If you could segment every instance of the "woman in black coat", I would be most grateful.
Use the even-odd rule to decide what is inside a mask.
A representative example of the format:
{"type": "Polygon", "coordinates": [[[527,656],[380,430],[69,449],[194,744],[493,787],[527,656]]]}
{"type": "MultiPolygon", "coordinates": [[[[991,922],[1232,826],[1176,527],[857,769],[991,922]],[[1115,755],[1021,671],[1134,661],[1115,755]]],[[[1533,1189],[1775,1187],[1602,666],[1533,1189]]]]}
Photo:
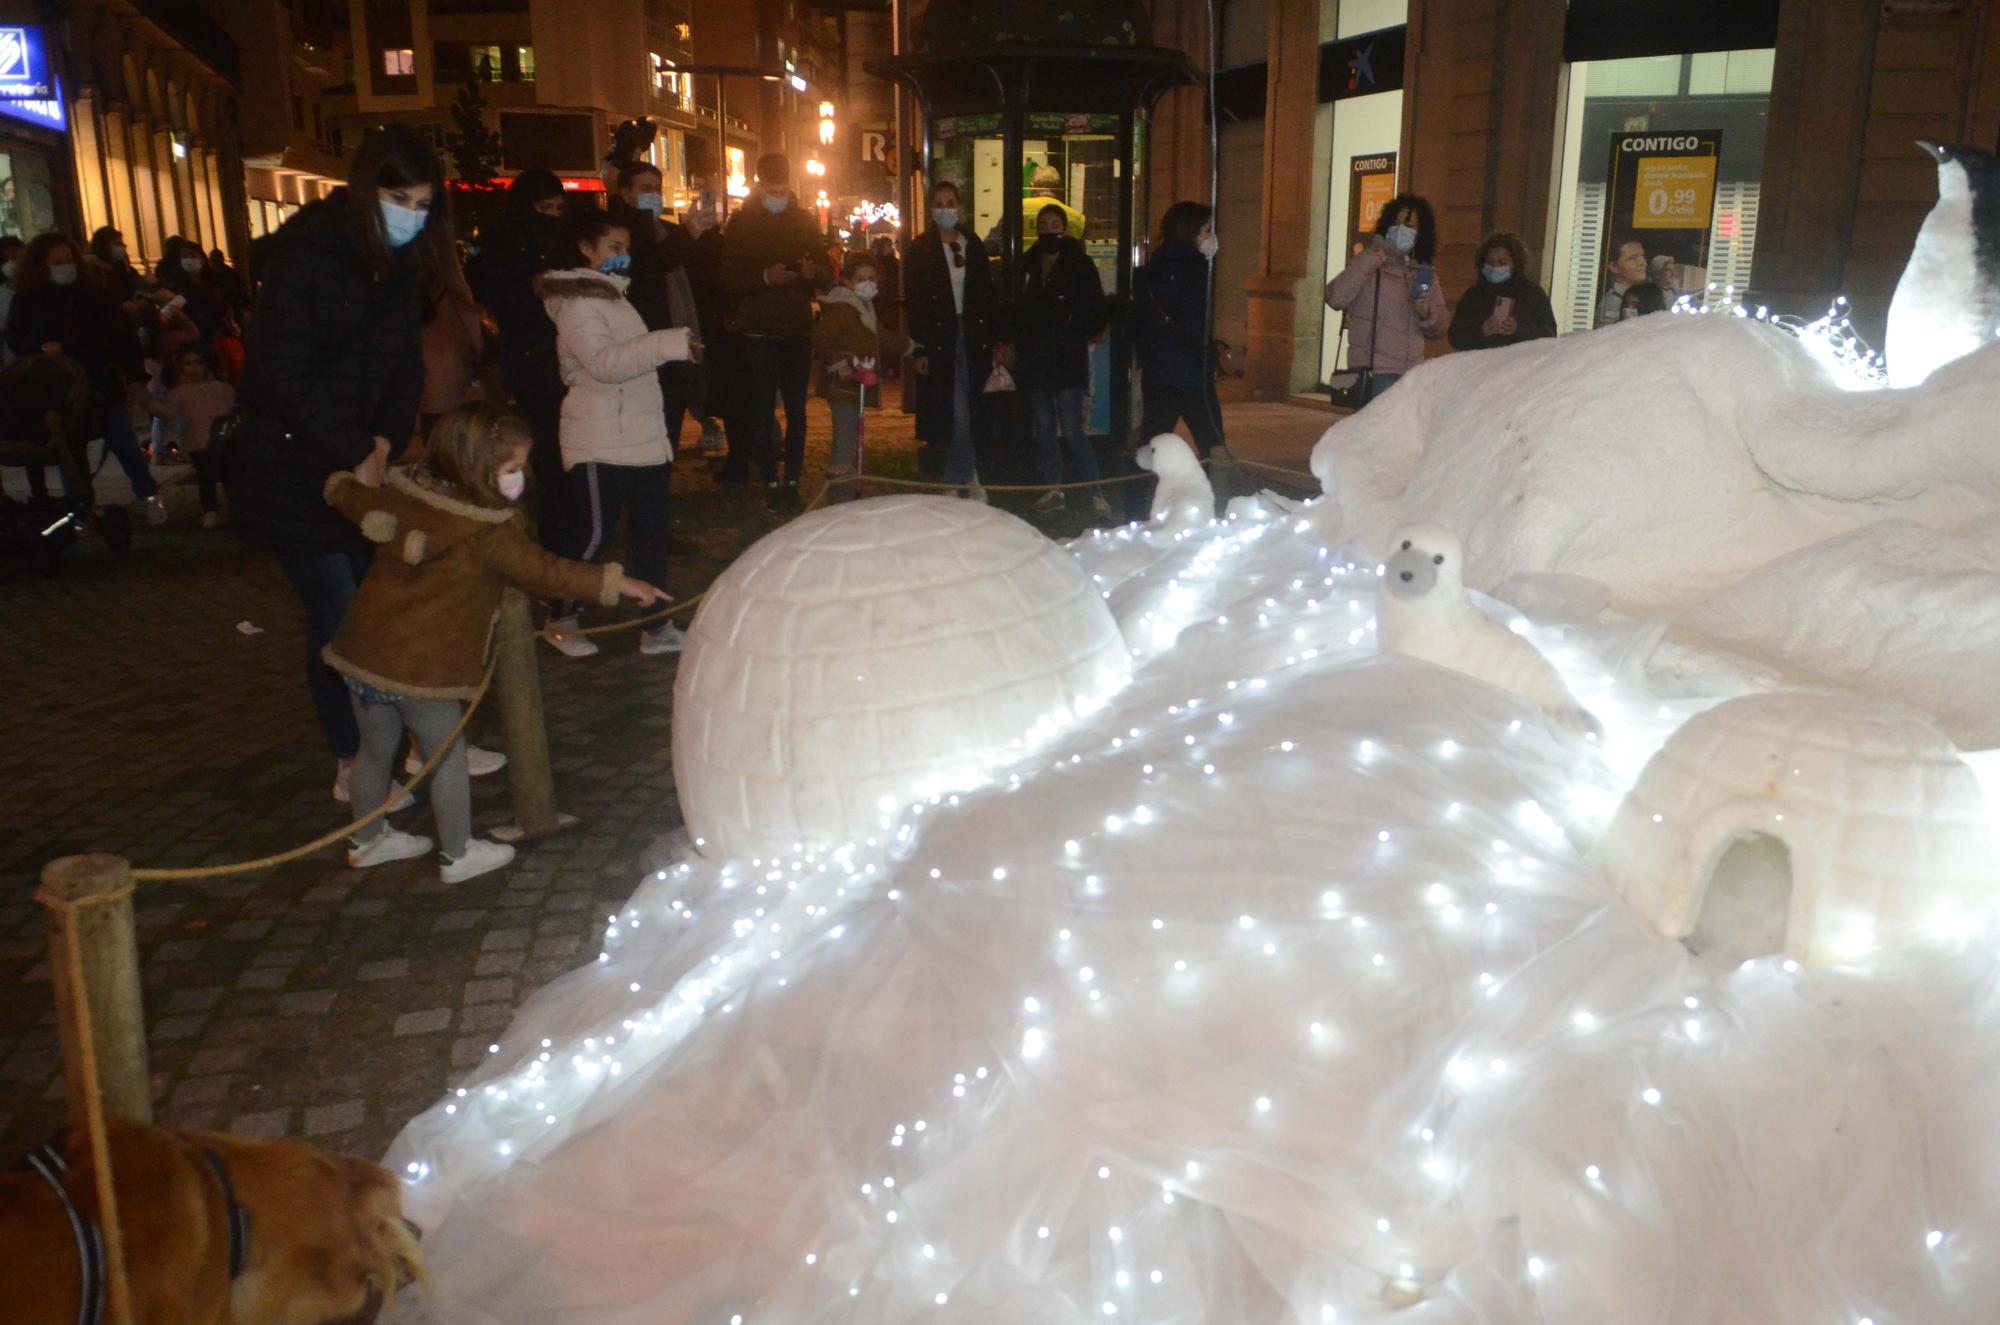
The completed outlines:
{"type": "MultiPolygon", "coordinates": [[[[1024,257],[1022,292],[1014,314],[1017,385],[1025,393],[1039,454],[1040,482],[1057,485],[1063,481],[1062,451],[1067,449],[1075,482],[1092,482],[1101,475],[1084,423],[1084,399],[1090,384],[1090,346],[1108,327],[1108,306],[1097,269],[1080,243],[1066,233],[1066,218],[1058,207],[1044,207],[1036,217],[1037,240],[1024,257]]],[[[1063,493],[1051,491],[1036,503],[1037,510],[1052,511],[1064,506],[1063,493]]],[[[1099,517],[1109,518],[1110,509],[1100,491],[1091,493],[1099,517]]]]}
{"type": "Polygon", "coordinates": [[[1216,358],[1210,335],[1208,310],[1209,270],[1216,243],[1209,206],[1184,200],[1169,208],[1162,221],[1162,241],[1135,276],[1132,312],[1143,399],[1141,439],[1173,432],[1177,422],[1185,419],[1201,457],[1224,445],[1219,404],[1215,391],[1216,358]]]}
{"type": "Polygon", "coordinates": [[[564,521],[568,508],[568,486],[563,476],[559,438],[561,405],[566,391],[556,359],[556,330],[534,288],[535,278],[550,266],[565,202],[560,178],[547,169],[533,168],[519,173],[508,188],[504,213],[483,240],[475,295],[498,324],[501,381],[529,426],[531,438],[530,464],[534,474],[538,536],[545,547],[565,546],[564,521]]]}
{"type": "Polygon", "coordinates": [[[265,262],[239,396],[244,420],[222,463],[236,527],[248,541],[272,550],[308,616],[307,674],[315,709],[338,764],[334,797],[345,801],[347,768],[358,747],[358,733],[346,685],[321,659],[370,563],[370,546],[356,526],[324,501],[324,485],[335,472],[352,471],[366,484],[380,485],[388,461],[409,446],[424,380],[419,338],[419,292],[425,271],[435,271],[453,241],[439,162],[411,131],[393,124],[372,136],[358,151],[347,186],[304,208],[282,226],[265,262]]]}
{"type": "MultiPolygon", "coordinates": [[[[137,335],[113,291],[105,287],[101,268],[85,260],[80,247],[61,234],[51,232],[34,238],[15,260],[14,297],[8,311],[5,339],[16,357],[47,353],[81,362],[90,377],[98,434],[126,474],[151,523],[162,524],[166,517],[156,483],[137,447],[129,407],[132,391],[147,379],[137,335]]],[[[74,494],[93,501],[92,493],[74,494]]]]}
{"type": "Polygon", "coordinates": [[[1499,231],[1485,239],[1479,251],[1480,280],[1459,299],[1447,335],[1452,348],[1462,351],[1503,347],[1534,339],[1555,337],[1558,330],[1549,297],[1529,274],[1524,246],[1514,234],[1499,231]]]}

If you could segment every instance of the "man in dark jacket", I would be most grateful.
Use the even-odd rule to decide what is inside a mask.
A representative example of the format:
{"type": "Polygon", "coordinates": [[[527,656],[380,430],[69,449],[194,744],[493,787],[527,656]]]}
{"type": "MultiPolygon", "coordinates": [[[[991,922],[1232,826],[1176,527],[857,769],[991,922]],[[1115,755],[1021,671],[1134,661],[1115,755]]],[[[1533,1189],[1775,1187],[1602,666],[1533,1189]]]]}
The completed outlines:
{"type": "Polygon", "coordinates": [[[932,226],[911,247],[906,257],[905,280],[907,331],[920,380],[918,432],[934,445],[944,441],[944,482],[964,486],[974,499],[983,501],[973,440],[974,420],[991,367],[996,335],[996,299],[986,250],[961,217],[958,189],[946,180],[934,186],[931,197],[932,226]]]}
{"type": "MultiPolygon", "coordinates": [[[[1017,386],[1025,393],[1039,454],[1040,482],[1053,485],[1063,482],[1062,446],[1068,452],[1075,482],[1095,481],[1101,474],[1084,423],[1084,399],[1090,384],[1090,347],[1108,327],[1109,312],[1099,273],[1080,242],[1068,234],[1065,213],[1053,206],[1042,209],[1035,218],[1036,241],[1024,256],[1021,297],[1016,307],[1013,341],[1017,358],[1017,386]]],[[[1062,492],[1051,491],[1038,501],[1035,509],[1046,512],[1061,509],[1066,503],[1062,492]]],[[[1101,491],[1091,492],[1094,514],[1109,519],[1112,513],[1101,491]]]]}
{"type": "Polygon", "coordinates": [[[788,158],[775,152],[758,159],[758,188],[725,231],[722,256],[723,284],[732,301],[731,326],[743,339],[750,396],[745,412],[758,437],[755,452],[773,514],[801,510],[798,485],[803,467],[807,394],[810,382],[813,295],[832,283],[821,232],[812,214],[795,201],[790,188],[788,158]],[[787,419],[781,468],[771,401],[781,395],[787,419]]]}
{"type": "MultiPolygon", "coordinates": [[[[692,251],[694,239],[678,224],[662,220],[662,172],[648,161],[628,161],[617,173],[618,193],[608,200],[608,215],[628,229],[630,262],[626,295],[649,330],[686,327],[698,341],[701,330],[685,264],[692,251]]],[[[698,405],[697,365],[690,361],[662,365],[657,371],[662,390],[669,442],[678,451],[683,414],[698,405]]]]}
{"type": "Polygon", "coordinates": [[[749,483],[753,430],[742,414],[746,397],[741,338],[728,328],[729,299],[722,279],[723,232],[714,212],[698,207],[687,212],[683,225],[695,237],[686,269],[703,335],[703,360],[699,367],[702,383],[700,405],[703,425],[702,452],[713,455],[726,431],[727,453],[718,479],[725,484],[749,483]]]}
{"type": "Polygon", "coordinates": [[[563,477],[560,446],[560,409],[566,391],[556,359],[556,330],[534,288],[535,277],[550,264],[565,203],[561,181],[552,171],[533,167],[518,174],[507,191],[505,211],[482,244],[475,295],[498,323],[501,382],[528,424],[532,441],[530,463],[535,477],[537,534],[544,547],[566,547],[564,525],[568,508],[568,487],[563,477]]]}

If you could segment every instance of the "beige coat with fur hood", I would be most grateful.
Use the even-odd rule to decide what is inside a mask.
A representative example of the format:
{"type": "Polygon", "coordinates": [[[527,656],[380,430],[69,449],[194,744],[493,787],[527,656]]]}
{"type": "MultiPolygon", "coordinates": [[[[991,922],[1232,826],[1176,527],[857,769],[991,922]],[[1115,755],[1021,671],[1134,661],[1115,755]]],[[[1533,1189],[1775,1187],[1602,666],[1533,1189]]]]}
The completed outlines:
{"type": "Polygon", "coordinates": [[[684,327],[648,331],[639,313],[624,296],[628,279],[586,267],[547,273],[536,282],[548,315],[556,327],[558,368],[568,389],[562,404],[560,435],[564,469],[587,462],[633,466],[662,465],[672,458],[657,370],[664,363],[690,359],[690,334],[684,327]]]}
{"type": "Polygon", "coordinates": [[[485,506],[420,480],[401,469],[391,469],[382,488],[366,487],[349,472],[333,473],[324,487],[327,501],[358,525],[370,542],[382,545],[323,658],[335,670],[367,685],[406,697],[471,699],[478,691],[502,590],[510,585],[545,598],[593,600],[608,607],[617,603],[623,570],[617,563],[598,565],[556,557],[531,541],[518,508],[485,506]]]}

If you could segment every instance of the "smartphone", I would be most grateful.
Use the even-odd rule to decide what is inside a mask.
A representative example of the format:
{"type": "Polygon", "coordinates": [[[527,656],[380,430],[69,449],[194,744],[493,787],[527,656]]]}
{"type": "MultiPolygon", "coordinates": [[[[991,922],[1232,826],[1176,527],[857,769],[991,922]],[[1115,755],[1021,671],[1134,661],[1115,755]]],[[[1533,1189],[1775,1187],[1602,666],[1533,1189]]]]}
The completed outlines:
{"type": "Polygon", "coordinates": [[[1504,320],[1511,318],[1515,301],[1513,297],[1507,296],[1500,296],[1495,298],[1495,308],[1494,315],[1497,319],[1504,320]]]}
{"type": "Polygon", "coordinates": [[[1412,287],[1412,300],[1421,299],[1429,292],[1435,282],[1435,271],[1429,264],[1420,264],[1415,269],[1414,279],[1412,287]]]}

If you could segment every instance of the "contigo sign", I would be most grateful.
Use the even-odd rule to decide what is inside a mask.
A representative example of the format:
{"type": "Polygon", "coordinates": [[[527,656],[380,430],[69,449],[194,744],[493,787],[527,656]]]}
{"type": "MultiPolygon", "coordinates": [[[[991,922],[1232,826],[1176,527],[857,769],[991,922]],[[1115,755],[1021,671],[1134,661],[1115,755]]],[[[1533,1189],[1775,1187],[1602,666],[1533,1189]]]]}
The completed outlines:
{"type": "Polygon", "coordinates": [[[1352,158],[1352,172],[1356,175],[1389,171],[1394,170],[1394,155],[1378,155],[1376,156],[1359,156],[1352,158]]]}
{"type": "Polygon", "coordinates": [[[1620,150],[1627,152],[1666,151],[1679,151],[1684,152],[1698,150],[1702,145],[1701,138],[1691,135],[1675,136],[1627,137],[1620,143],[1620,150]]]}

